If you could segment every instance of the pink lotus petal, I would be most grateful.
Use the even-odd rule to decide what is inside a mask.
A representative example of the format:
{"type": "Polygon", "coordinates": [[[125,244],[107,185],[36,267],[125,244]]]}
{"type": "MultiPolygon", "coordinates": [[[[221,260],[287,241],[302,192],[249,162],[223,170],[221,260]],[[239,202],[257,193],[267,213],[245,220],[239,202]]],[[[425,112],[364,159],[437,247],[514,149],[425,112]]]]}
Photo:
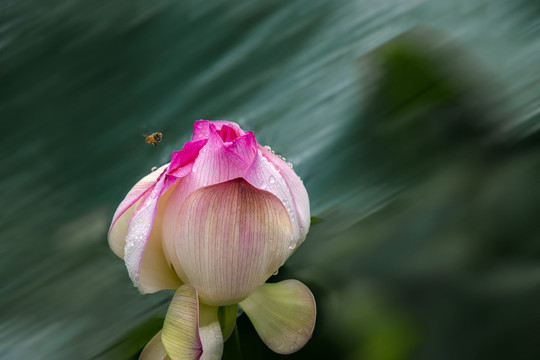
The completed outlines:
{"type": "Polygon", "coordinates": [[[311,337],[314,328],[316,315],[316,305],[313,295],[305,285],[296,280],[287,280],[274,284],[265,284],[239,304],[250,319],[260,337],[270,349],[280,354],[289,354],[297,351],[304,346],[311,337]]]}
{"type": "Polygon", "coordinates": [[[125,240],[129,221],[135,209],[137,201],[155,184],[163,172],[167,169],[169,164],[165,164],[158,169],[152,172],[140,180],[128,193],[115,212],[109,231],[108,239],[110,247],[116,255],[122,258],[124,257],[125,240]]]}
{"type": "Polygon", "coordinates": [[[140,265],[139,290],[144,293],[153,293],[165,289],[178,289],[182,284],[176,273],[171,267],[164,254],[162,243],[162,222],[164,210],[170,197],[174,188],[169,188],[159,199],[153,226],[146,245],[140,265]]]}
{"type": "Polygon", "coordinates": [[[180,178],[185,176],[192,170],[192,166],[200,151],[206,143],[208,141],[206,140],[192,141],[186,142],[184,146],[181,150],[173,152],[171,159],[170,166],[167,173],[176,177],[176,178],[180,178]]]}
{"type": "Polygon", "coordinates": [[[200,151],[198,156],[193,165],[192,172],[180,180],[168,203],[168,207],[165,211],[163,223],[164,245],[166,255],[178,273],[182,273],[182,268],[175,256],[170,255],[174,254],[173,243],[167,240],[175,238],[171,233],[175,227],[179,210],[187,196],[197,189],[202,187],[209,186],[243,176],[250,166],[257,153],[257,144],[251,132],[244,132],[243,136],[236,138],[233,142],[225,143],[214,127],[208,124],[208,141],[200,151]]]}
{"type": "Polygon", "coordinates": [[[274,154],[263,147],[259,145],[259,149],[267,160],[274,165],[288,186],[293,199],[295,212],[300,235],[298,245],[300,245],[304,240],[309,230],[310,224],[310,213],[309,198],[305,187],[302,180],[300,178],[293,170],[291,166],[274,154]]]}
{"type": "Polygon", "coordinates": [[[294,237],[288,246],[289,250],[287,251],[286,256],[282,261],[284,262],[297,246],[298,241],[300,240],[302,235],[294,200],[289,187],[287,183],[275,166],[271,163],[262,155],[261,151],[258,151],[258,154],[248,170],[243,177],[252,185],[259,189],[270,192],[278,198],[286,209],[294,232],[294,237]]]}
{"type": "Polygon", "coordinates": [[[233,128],[227,125],[223,125],[221,129],[217,132],[225,143],[234,141],[239,136],[233,128]]]}
{"type": "Polygon", "coordinates": [[[162,194],[166,192],[168,188],[174,184],[167,181],[166,173],[162,173],[158,180],[144,195],[134,212],[129,223],[126,238],[126,243],[124,251],[124,260],[130,277],[134,285],[144,293],[140,280],[140,273],[142,261],[154,223],[159,200],[162,194]]]}
{"type": "Polygon", "coordinates": [[[234,140],[227,142],[227,137],[231,138],[230,137],[231,133],[230,131],[225,134],[219,133],[216,129],[215,131],[211,129],[211,134],[210,138],[217,142],[219,140],[222,144],[224,150],[230,155],[234,154],[243,161],[247,168],[252,162],[257,153],[257,143],[253,133],[249,131],[244,133],[241,137],[234,138],[234,140]],[[225,138],[221,137],[225,135],[225,138]]]}
{"type": "Polygon", "coordinates": [[[183,285],[176,292],[167,312],[162,333],[162,342],[169,356],[174,360],[220,360],[223,352],[223,339],[218,319],[218,308],[199,303],[197,291],[191,285],[183,285]]]}
{"type": "Polygon", "coordinates": [[[239,302],[260,286],[279,268],[286,257],[293,235],[290,219],[285,208],[279,199],[271,193],[257,189],[241,178],[198,189],[187,197],[172,222],[168,224],[171,230],[164,239],[169,256],[174,259],[173,266],[182,280],[196,288],[202,301],[212,305],[229,305],[239,302]]]}
{"type": "Polygon", "coordinates": [[[139,182],[120,205],[113,219],[109,238],[109,242],[113,251],[124,258],[129,275],[135,285],[142,293],[150,293],[164,289],[177,288],[181,283],[171,268],[164,254],[161,241],[161,215],[155,229],[156,214],[161,214],[165,209],[165,202],[159,199],[166,191],[183,177],[191,173],[194,162],[207,140],[187,142],[183,149],[172,154],[171,163],[150,174],[139,182]],[[158,202],[161,202],[161,211],[157,212],[158,202]],[[114,226],[116,221],[119,226],[114,226]]]}
{"type": "Polygon", "coordinates": [[[234,130],[237,136],[243,136],[246,132],[241,129],[239,125],[233,122],[225,121],[218,121],[200,120],[195,122],[194,126],[194,130],[192,140],[196,140],[207,139],[210,135],[210,127],[213,126],[215,130],[221,130],[224,125],[234,130]]]}
{"type": "MultiPolygon", "coordinates": [[[[166,199],[160,198],[154,222],[158,222],[158,226],[153,226],[149,221],[150,227],[146,230],[150,232],[146,240],[140,243],[146,247],[142,251],[142,259],[138,265],[133,265],[126,260],[126,266],[138,267],[139,275],[138,282],[134,283],[142,292],[149,293],[155,292],[164,289],[176,289],[181,285],[181,281],[169,265],[164,255],[161,243],[161,224],[162,214],[166,204],[166,199]]],[[[168,165],[168,163],[159,169],[151,173],[137,183],[134,187],[128,194],[116,212],[115,216],[125,208],[122,204],[128,204],[135,200],[112,224],[109,234],[109,244],[112,250],[120,257],[124,258],[128,235],[128,230],[133,216],[136,210],[144,205],[160,176],[164,178],[168,165]]],[[[171,179],[167,179],[165,188],[172,186],[171,179]]],[[[136,236],[132,229],[131,237],[136,236]]],[[[129,248],[131,252],[133,248],[131,245],[129,248]]],[[[131,272],[129,276],[135,276],[131,272]]]]}

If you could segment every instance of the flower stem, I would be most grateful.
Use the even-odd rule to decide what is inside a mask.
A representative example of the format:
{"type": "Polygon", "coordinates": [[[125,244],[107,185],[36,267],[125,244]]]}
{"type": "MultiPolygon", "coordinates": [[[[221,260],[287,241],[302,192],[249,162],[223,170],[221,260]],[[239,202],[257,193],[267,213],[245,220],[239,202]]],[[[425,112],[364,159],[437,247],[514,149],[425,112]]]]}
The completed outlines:
{"type": "Polygon", "coordinates": [[[223,360],[243,360],[239,337],[238,328],[236,325],[232,335],[229,339],[225,344],[224,352],[223,356],[223,360]]]}

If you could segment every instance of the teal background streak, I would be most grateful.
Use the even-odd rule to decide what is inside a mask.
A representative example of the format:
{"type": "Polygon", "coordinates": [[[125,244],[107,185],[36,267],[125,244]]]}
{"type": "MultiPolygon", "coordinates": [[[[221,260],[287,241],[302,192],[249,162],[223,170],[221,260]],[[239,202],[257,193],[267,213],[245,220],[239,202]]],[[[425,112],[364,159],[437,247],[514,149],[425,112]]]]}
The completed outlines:
{"type": "MultiPolygon", "coordinates": [[[[540,99],[540,6],[534,1],[499,0],[451,1],[219,1],[13,1],[0,1],[0,117],[1,121],[0,212],[0,358],[5,359],[120,359],[133,357],[158,327],[172,292],[141,296],[131,285],[123,263],[109,250],[105,236],[114,210],[131,186],[154,167],[168,162],[171,153],[189,139],[195,119],[234,120],[293,163],[310,193],[312,214],[325,219],[311,229],[306,241],[271,281],[295,277],[310,286],[317,298],[319,314],[313,338],[304,349],[288,358],[399,359],[468,359],[491,358],[536,359],[540,354],[540,233],[537,217],[540,212],[538,139],[540,99]],[[156,149],[144,143],[143,133],[162,131],[165,137],[156,149]]],[[[244,358],[280,358],[263,345],[244,315],[238,321],[240,345],[244,358]]],[[[225,355],[234,353],[227,342],[225,355]]]]}

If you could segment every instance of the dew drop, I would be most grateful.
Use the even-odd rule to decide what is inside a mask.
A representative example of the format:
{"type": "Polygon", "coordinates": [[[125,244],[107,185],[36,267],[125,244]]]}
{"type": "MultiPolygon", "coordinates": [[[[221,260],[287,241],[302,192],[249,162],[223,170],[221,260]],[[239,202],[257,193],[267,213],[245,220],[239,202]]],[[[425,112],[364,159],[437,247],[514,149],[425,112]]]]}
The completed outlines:
{"type": "Polygon", "coordinates": [[[276,272],[273,272],[272,276],[273,274],[274,276],[278,274],[278,270],[274,271],[276,272]]]}
{"type": "Polygon", "coordinates": [[[264,148],[269,151],[272,151],[271,147],[267,145],[265,145],[264,148]]]}
{"type": "Polygon", "coordinates": [[[287,162],[287,165],[292,169],[293,168],[293,164],[291,162],[287,162]]]}
{"type": "Polygon", "coordinates": [[[296,248],[297,243],[295,239],[292,239],[289,245],[289,249],[292,250],[296,248]]]}
{"type": "Polygon", "coordinates": [[[152,173],[153,172],[157,170],[159,168],[155,166],[151,168],[152,173]]]}
{"type": "Polygon", "coordinates": [[[273,184],[274,182],[275,184],[275,178],[272,174],[269,178],[269,182],[273,184]]]}

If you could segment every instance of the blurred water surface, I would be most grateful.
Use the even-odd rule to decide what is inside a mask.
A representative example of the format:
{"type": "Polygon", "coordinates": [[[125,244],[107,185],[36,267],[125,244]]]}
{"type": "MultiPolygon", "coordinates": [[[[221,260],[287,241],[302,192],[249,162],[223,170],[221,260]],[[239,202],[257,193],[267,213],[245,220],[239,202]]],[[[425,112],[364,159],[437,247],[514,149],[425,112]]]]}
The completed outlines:
{"type": "MultiPolygon", "coordinates": [[[[535,1],[497,0],[410,0],[201,2],[162,0],[149,2],[123,0],[25,1],[4,0],[0,4],[0,116],[2,122],[1,165],[0,357],[4,359],[121,359],[136,356],[148,334],[125,344],[135,328],[160,328],[154,317],[164,316],[172,292],[141,296],[131,285],[123,264],[108,248],[106,234],[114,210],[131,186],[154,167],[168,162],[171,152],[188,140],[196,119],[227,119],[255,132],[259,143],[267,144],[294,164],[310,194],[312,214],[325,220],[312,228],[307,240],[272,281],[294,277],[310,285],[318,302],[318,321],[312,342],[289,358],[400,359],[467,359],[490,358],[537,359],[540,355],[540,231],[539,145],[540,104],[540,8],[535,1]],[[156,149],[144,143],[142,134],[161,130],[165,137],[156,149]]],[[[245,358],[279,358],[266,349],[245,317],[239,317],[240,344],[245,358]]]]}

